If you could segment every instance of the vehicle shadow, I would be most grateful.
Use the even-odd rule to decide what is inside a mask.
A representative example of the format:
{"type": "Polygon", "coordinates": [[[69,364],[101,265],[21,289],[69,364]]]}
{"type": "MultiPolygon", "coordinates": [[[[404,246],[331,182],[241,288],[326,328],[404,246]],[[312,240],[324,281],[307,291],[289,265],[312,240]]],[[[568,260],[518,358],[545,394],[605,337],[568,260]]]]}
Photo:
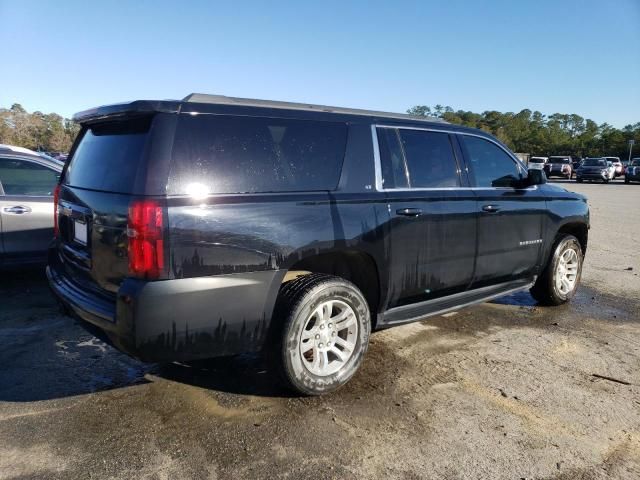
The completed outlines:
{"type": "Polygon", "coordinates": [[[122,388],[154,381],[155,377],[225,392],[261,396],[290,396],[289,392],[280,387],[259,356],[245,356],[226,357],[186,364],[154,364],[140,362],[125,355],[90,334],[75,320],[60,313],[57,303],[49,290],[43,268],[30,268],[3,272],[0,279],[0,359],[0,401],[25,402],[55,399],[122,388]]]}
{"type": "MultiPolygon", "coordinates": [[[[264,359],[257,355],[244,355],[192,362],[185,364],[152,364],[140,362],[125,355],[89,334],[74,320],[61,314],[54,299],[50,293],[42,270],[26,270],[0,276],[0,285],[0,363],[0,401],[17,402],[30,402],[54,399],[105,391],[165,380],[194,386],[214,391],[244,395],[279,397],[292,397],[292,393],[280,386],[273,373],[267,370],[264,359]]],[[[492,303],[519,308],[501,316],[478,309],[472,321],[463,328],[470,331],[496,326],[516,328],[528,325],[542,327],[554,322],[568,313],[567,308],[581,316],[596,315],[616,322],[637,321],[630,306],[620,299],[597,293],[589,288],[581,287],[574,301],[565,308],[547,310],[542,317],[523,318],[515,322],[512,314],[523,309],[536,308],[537,304],[527,291],[496,299],[492,303]]],[[[396,359],[387,357],[393,353],[383,351],[373,338],[369,364],[376,358],[379,365],[395,364],[396,359]]],[[[434,317],[426,321],[443,326],[442,336],[455,322],[455,318],[434,317]]]]}
{"type": "Polygon", "coordinates": [[[186,364],[179,363],[159,364],[153,369],[152,373],[164,379],[211,390],[234,394],[288,398],[296,395],[292,392],[284,388],[275,374],[267,368],[265,360],[259,355],[240,355],[231,357],[222,357],[205,360],[190,362],[186,364]]]}

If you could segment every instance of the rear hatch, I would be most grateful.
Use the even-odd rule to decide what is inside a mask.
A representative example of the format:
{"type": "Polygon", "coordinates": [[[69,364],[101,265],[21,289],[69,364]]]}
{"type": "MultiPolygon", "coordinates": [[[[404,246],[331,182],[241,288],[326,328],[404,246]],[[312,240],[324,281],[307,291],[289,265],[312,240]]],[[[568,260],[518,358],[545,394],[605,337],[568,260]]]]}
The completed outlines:
{"type": "Polygon", "coordinates": [[[104,119],[97,123],[84,126],[61,180],[57,209],[58,231],[57,247],[62,268],[67,278],[82,288],[113,299],[124,277],[129,276],[128,248],[129,240],[127,232],[129,207],[134,199],[144,196],[146,184],[150,146],[150,132],[154,119],[151,115],[133,118],[112,120],[104,119]]]}

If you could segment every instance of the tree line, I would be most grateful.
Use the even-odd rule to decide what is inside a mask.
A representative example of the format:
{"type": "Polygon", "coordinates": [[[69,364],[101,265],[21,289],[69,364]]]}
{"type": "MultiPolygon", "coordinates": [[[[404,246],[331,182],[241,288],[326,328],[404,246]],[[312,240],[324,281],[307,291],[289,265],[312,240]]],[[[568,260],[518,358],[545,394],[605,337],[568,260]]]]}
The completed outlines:
{"type": "Polygon", "coordinates": [[[55,113],[45,114],[39,111],[28,113],[21,105],[16,103],[8,109],[0,107],[0,143],[24,147],[37,151],[58,152],[68,152],[80,128],[76,123],[55,113]]]}
{"type": "MultiPolygon", "coordinates": [[[[407,110],[412,115],[438,117],[448,122],[481,129],[494,135],[514,151],[542,156],[554,155],[591,156],[616,156],[627,159],[628,153],[628,140],[632,139],[636,140],[636,153],[640,157],[640,122],[618,129],[606,123],[600,124],[575,114],[564,114],[556,113],[546,116],[539,112],[526,109],[517,113],[509,112],[487,111],[480,113],[461,110],[454,111],[451,107],[439,105],[433,107],[418,105],[407,110]]],[[[0,107],[0,143],[25,147],[34,150],[61,152],[68,152],[80,128],[78,124],[55,113],[45,114],[39,111],[29,113],[19,104],[14,104],[8,109],[0,107]]]]}
{"type": "Polygon", "coordinates": [[[525,109],[517,113],[510,112],[486,111],[481,113],[459,110],[455,111],[449,106],[436,105],[432,107],[420,105],[410,108],[407,112],[414,115],[436,117],[452,123],[481,129],[494,135],[515,152],[528,153],[535,156],[568,155],[580,157],[617,156],[623,159],[628,158],[629,148],[628,141],[632,139],[636,141],[633,156],[640,156],[640,122],[628,125],[620,130],[606,123],[598,124],[594,121],[575,114],[565,114],[555,113],[546,117],[542,112],[525,109]]]}

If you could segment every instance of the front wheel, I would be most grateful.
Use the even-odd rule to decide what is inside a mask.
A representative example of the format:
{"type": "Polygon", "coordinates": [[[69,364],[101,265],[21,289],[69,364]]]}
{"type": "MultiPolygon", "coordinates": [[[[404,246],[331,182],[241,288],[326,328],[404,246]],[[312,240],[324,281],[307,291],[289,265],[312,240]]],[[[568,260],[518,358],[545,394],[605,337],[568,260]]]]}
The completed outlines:
{"type": "Polygon", "coordinates": [[[274,365],[287,387],[305,395],[318,395],[330,392],[345,384],[355,373],[360,366],[368,346],[371,325],[369,307],[364,297],[356,286],[342,278],[323,274],[311,274],[296,278],[281,287],[274,315],[275,327],[272,357],[274,365]]]}
{"type": "Polygon", "coordinates": [[[563,234],[558,236],[554,245],[550,259],[544,270],[530,291],[533,297],[540,303],[544,305],[558,305],[568,302],[574,295],[580,280],[583,262],[583,254],[581,245],[575,235],[563,234]]]}

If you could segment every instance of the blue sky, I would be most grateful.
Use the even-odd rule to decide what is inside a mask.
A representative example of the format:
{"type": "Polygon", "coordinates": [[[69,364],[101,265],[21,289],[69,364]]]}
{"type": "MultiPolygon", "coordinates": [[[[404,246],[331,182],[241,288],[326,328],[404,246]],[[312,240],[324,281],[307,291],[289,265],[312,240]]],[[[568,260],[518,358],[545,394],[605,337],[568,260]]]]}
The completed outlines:
{"type": "Polygon", "coordinates": [[[447,104],[456,109],[518,111],[526,107],[546,113],[574,113],[619,127],[640,121],[640,0],[561,0],[337,1],[325,0],[312,2],[242,1],[58,1],[0,0],[0,46],[4,73],[0,74],[0,106],[7,107],[17,101],[30,111],[57,112],[65,116],[98,105],[142,98],[181,98],[192,92],[316,103],[402,112],[415,104],[447,104]]]}

